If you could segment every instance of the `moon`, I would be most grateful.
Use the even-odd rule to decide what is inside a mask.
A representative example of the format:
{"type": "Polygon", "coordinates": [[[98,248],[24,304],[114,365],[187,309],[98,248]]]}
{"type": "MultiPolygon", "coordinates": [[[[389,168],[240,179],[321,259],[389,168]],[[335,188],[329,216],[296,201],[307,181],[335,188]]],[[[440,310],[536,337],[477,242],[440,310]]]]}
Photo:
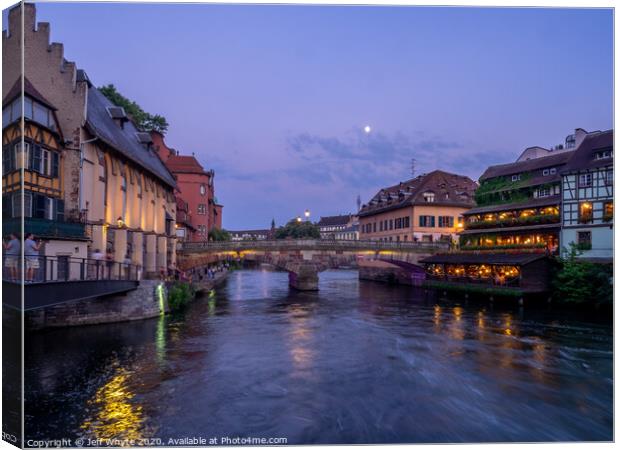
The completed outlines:
{"type": "Polygon", "coordinates": [[[368,125],[367,124],[364,128],[364,132],[367,134],[369,134],[371,131],[371,127],[368,125]]]}

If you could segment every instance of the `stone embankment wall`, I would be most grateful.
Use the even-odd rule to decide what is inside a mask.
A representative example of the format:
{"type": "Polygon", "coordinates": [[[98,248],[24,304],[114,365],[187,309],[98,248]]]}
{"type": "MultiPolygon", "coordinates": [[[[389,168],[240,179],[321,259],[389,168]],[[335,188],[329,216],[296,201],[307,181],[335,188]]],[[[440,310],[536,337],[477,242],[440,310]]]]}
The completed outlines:
{"type": "Polygon", "coordinates": [[[168,311],[167,295],[165,284],[158,280],[142,280],[137,288],[124,294],[64,303],[39,310],[26,312],[26,318],[27,326],[32,329],[98,324],[138,320],[156,317],[168,311]]]}

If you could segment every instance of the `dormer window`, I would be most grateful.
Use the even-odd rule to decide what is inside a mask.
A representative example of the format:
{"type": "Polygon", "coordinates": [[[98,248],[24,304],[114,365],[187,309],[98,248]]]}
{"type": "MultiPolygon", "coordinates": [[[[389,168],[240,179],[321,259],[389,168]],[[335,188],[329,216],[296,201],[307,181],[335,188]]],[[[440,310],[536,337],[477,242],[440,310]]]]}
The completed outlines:
{"type": "Polygon", "coordinates": [[[423,194],[423,198],[425,202],[429,202],[430,203],[435,201],[435,194],[432,192],[426,192],[424,193],[423,194]]]}
{"type": "Polygon", "coordinates": [[[550,173],[549,169],[544,169],[543,172],[543,176],[548,176],[550,173]]]}
{"type": "Polygon", "coordinates": [[[514,174],[516,175],[512,175],[512,182],[520,181],[521,179],[521,174],[514,174]]]}
{"type": "Polygon", "coordinates": [[[111,106],[106,108],[110,116],[120,127],[122,130],[124,127],[124,123],[129,120],[124,109],[124,108],[116,106],[111,106]]]}
{"type": "Polygon", "coordinates": [[[557,170],[556,168],[550,168],[549,170],[549,174],[552,175],[556,174],[557,170]]]}
{"type": "Polygon", "coordinates": [[[604,150],[606,151],[601,151],[596,153],[595,155],[595,159],[599,160],[600,159],[605,159],[610,158],[613,156],[613,152],[610,150],[604,150]]]}
{"type": "Polygon", "coordinates": [[[144,132],[136,132],[135,134],[138,141],[141,145],[145,146],[147,150],[151,150],[153,142],[150,133],[144,132]]]}

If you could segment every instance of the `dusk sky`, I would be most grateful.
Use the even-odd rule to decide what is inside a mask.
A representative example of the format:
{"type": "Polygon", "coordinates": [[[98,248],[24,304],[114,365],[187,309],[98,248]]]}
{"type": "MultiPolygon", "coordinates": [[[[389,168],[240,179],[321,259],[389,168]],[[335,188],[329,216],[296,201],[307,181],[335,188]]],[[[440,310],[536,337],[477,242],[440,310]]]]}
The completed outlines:
{"type": "Polygon", "coordinates": [[[590,131],[613,127],[613,17],[611,9],[511,9],[384,7],[97,4],[44,4],[37,4],[38,20],[51,23],[52,39],[65,44],[65,58],[76,62],[97,86],[111,83],[149,112],[163,114],[170,124],[166,142],[182,153],[195,154],[206,169],[215,169],[216,197],[224,204],[223,225],[226,229],[268,228],[273,216],[279,225],[309,208],[315,221],[319,216],[355,212],[358,193],[364,203],[380,188],[410,178],[410,159],[417,159],[417,175],[437,168],[478,178],[488,165],[513,161],[527,146],[560,144],[578,126],[590,131]]]}

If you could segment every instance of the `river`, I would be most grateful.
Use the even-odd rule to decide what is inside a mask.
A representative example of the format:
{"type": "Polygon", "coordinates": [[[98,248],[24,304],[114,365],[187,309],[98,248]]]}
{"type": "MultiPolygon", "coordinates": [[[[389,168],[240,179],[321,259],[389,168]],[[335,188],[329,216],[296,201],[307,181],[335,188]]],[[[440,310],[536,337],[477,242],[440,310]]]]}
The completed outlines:
{"type": "Polygon", "coordinates": [[[296,292],[289,289],[287,273],[243,269],[232,273],[216,292],[198,299],[183,313],[145,321],[54,330],[30,334],[26,341],[26,435],[33,439],[129,439],[152,438],[166,445],[177,442],[168,439],[239,437],[286,438],[288,444],[336,443],[393,443],[612,440],[612,318],[606,322],[552,310],[459,303],[427,297],[415,288],[358,281],[356,271],[329,271],[321,273],[319,292],[296,292]]]}

